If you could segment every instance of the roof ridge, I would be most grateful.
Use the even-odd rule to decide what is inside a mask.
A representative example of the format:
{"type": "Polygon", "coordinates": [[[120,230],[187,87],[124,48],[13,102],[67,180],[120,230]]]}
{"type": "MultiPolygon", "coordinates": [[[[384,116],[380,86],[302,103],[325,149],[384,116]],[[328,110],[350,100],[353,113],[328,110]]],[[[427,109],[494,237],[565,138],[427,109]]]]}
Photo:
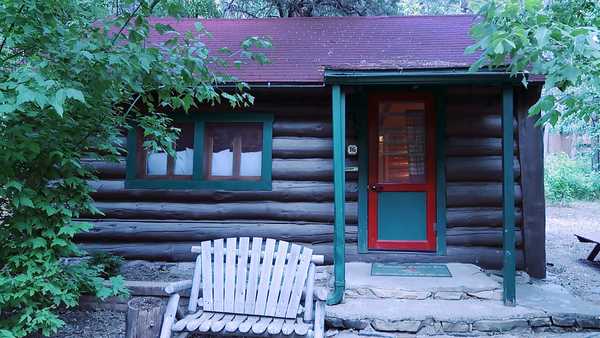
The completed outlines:
{"type": "Polygon", "coordinates": [[[444,18],[457,17],[474,18],[478,15],[472,14],[450,14],[448,15],[421,15],[389,16],[331,16],[295,17],[277,17],[255,18],[199,18],[183,17],[179,18],[170,16],[160,17],[155,16],[150,18],[152,20],[165,20],[188,21],[200,21],[198,20],[207,21],[254,21],[297,20],[363,20],[386,19],[405,19],[430,18],[444,18]]]}

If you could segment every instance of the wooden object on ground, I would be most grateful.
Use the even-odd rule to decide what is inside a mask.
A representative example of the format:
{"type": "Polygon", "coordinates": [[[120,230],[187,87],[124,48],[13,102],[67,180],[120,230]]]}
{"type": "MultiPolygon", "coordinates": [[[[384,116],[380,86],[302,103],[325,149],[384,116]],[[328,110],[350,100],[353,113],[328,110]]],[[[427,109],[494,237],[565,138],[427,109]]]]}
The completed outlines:
{"type": "Polygon", "coordinates": [[[161,324],[165,310],[165,305],[160,298],[152,297],[137,297],[132,299],[128,302],[128,306],[126,326],[126,338],[141,338],[158,337],[161,329],[161,324]]]}
{"type": "Polygon", "coordinates": [[[595,243],[595,246],[590,253],[587,258],[588,261],[593,261],[600,252],[600,233],[595,233],[597,234],[591,234],[581,235],[575,234],[575,235],[579,241],[579,242],[586,243],[595,243]]]}
{"type": "Polygon", "coordinates": [[[171,337],[172,333],[197,332],[213,335],[234,334],[246,336],[259,335],[310,335],[316,337],[324,337],[324,298],[314,292],[314,272],[315,262],[323,263],[323,256],[314,255],[311,248],[272,239],[253,238],[244,237],[221,239],[202,242],[200,247],[195,247],[191,250],[200,254],[196,262],[193,283],[176,282],[172,287],[166,287],[166,291],[181,290],[182,285],[191,288],[191,298],[197,298],[202,288],[202,299],[190,299],[188,314],[178,321],[174,321],[179,297],[176,292],[171,296],[164,319],[160,338],[171,337]]]}

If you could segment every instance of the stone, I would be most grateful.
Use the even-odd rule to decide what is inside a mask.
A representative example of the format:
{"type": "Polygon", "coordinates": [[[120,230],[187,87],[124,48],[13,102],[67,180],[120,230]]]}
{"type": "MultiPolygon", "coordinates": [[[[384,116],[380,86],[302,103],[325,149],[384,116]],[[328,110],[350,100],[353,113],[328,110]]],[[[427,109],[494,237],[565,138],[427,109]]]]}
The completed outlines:
{"type": "Polygon", "coordinates": [[[366,328],[370,325],[369,321],[360,319],[344,319],[342,322],[344,327],[350,329],[361,330],[366,328]]]}
{"type": "Polygon", "coordinates": [[[576,325],[576,318],[574,314],[554,314],[556,315],[552,315],[552,324],[560,327],[572,327],[576,325]]]}
{"type": "Polygon", "coordinates": [[[464,322],[442,322],[441,325],[444,332],[451,333],[463,333],[470,332],[471,330],[471,324],[464,322]]]}
{"type": "Polygon", "coordinates": [[[431,295],[431,293],[426,291],[407,291],[395,289],[385,289],[373,288],[371,290],[374,295],[380,298],[390,298],[403,299],[420,300],[429,298],[431,295]]]}
{"type": "Polygon", "coordinates": [[[508,319],[504,320],[480,320],[473,323],[473,330],[481,331],[486,332],[506,332],[514,329],[525,328],[529,327],[528,321],[524,319],[508,319]]]}
{"type": "Polygon", "coordinates": [[[349,289],[345,289],[345,295],[348,297],[360,298],[361,297],[373,297],[373,293],[371,289],[367,288],[353,288],[349,289]]]}
{"type": "Polygon", "coordinates": [[[378,331],[393,332],[404,332],[415,333],[420,330],[421,325],[421,321],[411,320],[390,321],[375,319],[372,323],[373,328],[378,331]]]}
{"type": "Polygon", "coordinates": [[[461,292],[453,292],[449,291],[447,292],[439,292],[435,293],[435,297],[436,299],[449,300],[458,300],[462,299],[464,294],[461,292]]]}
{"type": "Polygon", "coordinates": [[[600,317],[596,316],[588,315],[589,316],[583,315],[578,315],[576,318],[577,325],[582,328],[587,329],[596,329],[600,328],[600,317]]]}
{"type": "Polygon", "coordinates": [[[335,317],[330,317],[326,316],[325,320],[326,326],[336,328],[344,328],[343,321],[343,319],[335,317]]]}
{"type": "Polygon", "coordinates": [[[533,318],[529,319],[529,325],[534,328],[541,327],[546,327],[551,325],[552,323],[551,319],[548,317],[536,317],[538,318],[533,318]]]}
{"type": "Polygon", "coordinates": [[[475,298],[479,299],[488,300],[502,300],[503,298],[502,291],[498,290],[485,290],[487,291],[473,292],[469,292],[468,295],[475,298]]]}
{"type": "Polygon", "coordinates": [[[433,320],[434,319],[429,318],[421,322],[421,327],[419,331],[417,333],[418,336],[423,336],[428,335],[426,336],[439,335],[443,333],[443,332],[441,323],[433,320]]]}
{"type": "Polygon", "coordinates": [[[325,333],[325,337],[329,337],[336,336],[339,334],[339,330],[335,329],[328,329],[325,333]]]}

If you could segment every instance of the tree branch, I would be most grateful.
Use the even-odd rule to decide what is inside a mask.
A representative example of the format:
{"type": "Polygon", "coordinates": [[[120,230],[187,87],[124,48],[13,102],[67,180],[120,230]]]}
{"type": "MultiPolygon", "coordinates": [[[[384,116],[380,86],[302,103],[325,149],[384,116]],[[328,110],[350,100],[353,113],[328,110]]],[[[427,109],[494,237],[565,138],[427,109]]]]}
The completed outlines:
{"type": "MultiPolygon", "coordinates": [[[[123,31],[129,24],[130,22],[137,12],[141,7],[143,2],[141,0],[138,5],[129,15],[125,22],[114,37],[112,41],[112,44],[114,44],[123,31]]],[[[152,4],[150,6],[150,12],[152,12],[155,7],[161,0],[154,0],[152,4]]]]}
{"type": "MultiPolygon", "coordinates": [[[[7,31],[4,35],[2,42],[0,45],[0,54],[1,54],[7,40],[9,36],[14,28],[15,24],[15,22],[13,22],[9,27],[7,31]]],[[[18,16],[20,15],[23,10],[25,6],[25,4],[22,4],[19,9],[17,15],[18,16]]]]}

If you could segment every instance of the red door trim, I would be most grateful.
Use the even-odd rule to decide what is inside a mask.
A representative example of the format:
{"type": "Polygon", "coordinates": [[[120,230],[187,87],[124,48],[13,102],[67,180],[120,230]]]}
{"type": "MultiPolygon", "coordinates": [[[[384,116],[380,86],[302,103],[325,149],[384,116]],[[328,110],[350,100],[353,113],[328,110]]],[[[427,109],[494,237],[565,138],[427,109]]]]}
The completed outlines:
{"type": "Polygon", "coordinates": [[[436,216],[435,151],[435,129],[434,100],[433,95],[429,92],[402,93],[383,92],[369,95],[368,114],[369,146],[369,187],[376,186],[378,191],[422,191],[426,193],[426,207],[427,211],[426,220],[426,240],[416,241],[402,241],[378,240],[378,207],[377,192],[369,188],[368,195],[368,249],[420,251],[436,251],[436,245],[434,224],[436,216]],[[426,161],[427,165],[426,170],[427,184],[378,184],[377,180],[378,164],[378,102],[382,99],[419,99],[424,100],[426,113],[426,161]]]}

